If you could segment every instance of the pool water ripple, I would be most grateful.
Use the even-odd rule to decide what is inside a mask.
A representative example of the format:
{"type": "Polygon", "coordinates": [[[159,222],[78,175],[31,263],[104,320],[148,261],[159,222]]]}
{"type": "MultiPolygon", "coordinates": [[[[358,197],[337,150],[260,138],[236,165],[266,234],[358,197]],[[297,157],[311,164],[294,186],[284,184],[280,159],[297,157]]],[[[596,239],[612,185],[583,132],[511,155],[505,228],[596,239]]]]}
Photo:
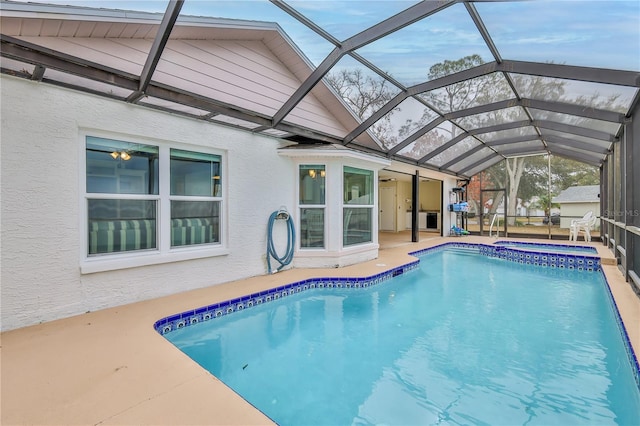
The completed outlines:
{"type": "Polygon", "coordinates": [[[422,256],[419,268],[374,287],[316,289],[290,295],[286,298],[165,334],[175,345],[281,425],[364,424],[601,424],[632,423],[640,409],[640,395],[613,312],[608,302],[604,279],[600,272],[560,270],[510,262],[499,258],[443,249],[422,256]]]}

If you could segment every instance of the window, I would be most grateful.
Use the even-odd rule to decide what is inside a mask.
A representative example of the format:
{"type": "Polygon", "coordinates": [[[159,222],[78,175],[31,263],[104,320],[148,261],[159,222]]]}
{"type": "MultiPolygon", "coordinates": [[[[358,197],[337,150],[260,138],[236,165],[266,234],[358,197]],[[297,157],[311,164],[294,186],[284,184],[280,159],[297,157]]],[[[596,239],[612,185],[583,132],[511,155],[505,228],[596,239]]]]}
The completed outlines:
{"type": "Polygon", "coordinates": [[[325,248],[325,186],[326,170],[324,165],[300,165],[299,170],[299,194],[300,216],[300,248],[325,248]]]}
{"type": "Polygon", "coordinates": [[[221,196],[221,157],[216,155],[171,149],[171,242],[171,247],[190,245],[216,243],[220,242],[219,235],[220,201],[216,199],[221,196]]]}
{"type": "Polygon", "coordinates": [[[87,257],[92,257],[133,252],[156,252],[165,253],[185,247],[210,246],[220,243],[220,225],[222,194],[222,159],[219,155],[175,149],[161,144],[155,145],[136,143],[86,136],[86,189],[85,194],[87,213],[87,257]]]}
{"type": "Polygon", "coordinates": [[[157,237],[158,177],[158,165],[159,151],[157,146],[135,144],[92,137],[88,137],[86,144],[86,178],[88,233],[88,255],[94,255],[137,250],[149,250],[157,248],[157,237]]]}
{"type": "Polygon", "coordinates": [[[343,246],[347,246],[365,243],[372,242],[372,224],[374,196],[374,173],[370,170],[366,170],[345,166],[343,173],[343,246]]]}

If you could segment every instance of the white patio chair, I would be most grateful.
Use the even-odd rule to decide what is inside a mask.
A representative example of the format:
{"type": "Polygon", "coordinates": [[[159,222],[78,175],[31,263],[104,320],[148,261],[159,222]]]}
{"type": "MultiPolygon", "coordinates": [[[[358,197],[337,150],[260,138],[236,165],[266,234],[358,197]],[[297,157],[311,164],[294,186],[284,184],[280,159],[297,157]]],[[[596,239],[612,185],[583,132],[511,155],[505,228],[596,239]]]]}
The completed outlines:
{"type": "Polygon", "coordinates": [[[575,219],[571,221],[570,230],[570,240],[577,241],[580,231],[584,231],[584,240],[590,242],[591,238],[590,232],[596,222],[597,218],[592,211],[588,211],[581,219],[575,219]]]}

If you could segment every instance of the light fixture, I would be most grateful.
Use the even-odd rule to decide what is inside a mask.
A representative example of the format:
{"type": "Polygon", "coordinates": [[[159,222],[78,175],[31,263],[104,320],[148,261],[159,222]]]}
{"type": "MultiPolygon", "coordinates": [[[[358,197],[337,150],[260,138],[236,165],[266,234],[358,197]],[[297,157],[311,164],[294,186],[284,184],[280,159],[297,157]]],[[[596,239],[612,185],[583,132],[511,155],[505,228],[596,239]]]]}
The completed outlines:
{"type": "MultiPolygon", "coordinates": [[[[318,175],[318,171],[314,169],[309,169],[308,172],[309,176],[313,179],[315,179],[318,175]]],[[[326,171],[324,170],[319,170],[319,176],[323,178],[326,176],[326,171]]]]}
{"type": "Polygon", "coordinates": [[[129,160],[131,159],[131,155],[126,151],[113,151],[115,152],[111,152],[110,155],[114,160],[120,158],[125,161],[129,160]]]}

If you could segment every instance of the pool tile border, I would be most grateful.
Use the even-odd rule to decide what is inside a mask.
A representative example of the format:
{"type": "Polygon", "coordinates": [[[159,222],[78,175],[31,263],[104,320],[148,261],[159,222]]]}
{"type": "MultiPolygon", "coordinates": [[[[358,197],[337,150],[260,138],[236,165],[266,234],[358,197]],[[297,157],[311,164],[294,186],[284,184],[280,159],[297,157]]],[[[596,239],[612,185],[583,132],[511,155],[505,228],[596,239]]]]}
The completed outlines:
{"type": "Polygon", "coordinates": [[[519,248],[528,250],[534,250],[533,247],[543,247],[549,247],[550,249],[560,247],[565,248],[575,249],[574,254],[579,253],[587,255],[597,255],[597,250],[593,247],[589,246],[585,246],[564,244],[561,245],[557,244],[534,242],[517,241],[517,242],[512,241],[508,240],[499,240],[493,243],[494,245],[504,247],[504,246],[515,245],[509,247],[514,248],[519,248]]]}
{"type": "Polygon", "coordinates": [[[450,242],[440,245],[408,253],[411,255],[418,256],[431,252],[441,250],[445,248],[450,247],[469,249],[477,249],[480,254],[490,257],[496,257],[505,260],[523,264],[528,264],[545,267],[563,269],[593,272],[601,270],[601,260],[599,256],[587,254],[563,253],[553,253],[508,247],[477,243],[450,242]]]}
{"type": "Polygon", "coordinates": [[[399,266],[381,273],[366,277],[344,277],[312,278],[284,285],[278,287],[195,309],[160,319],[154,323],[154,327],[157,332],[163,335],[176,330],[205,321],[221,317],[225,315],[273,301],[311,289],[338,288],[352,289],[365,288],[373,286],[418,268],[420,260],[418,259],[403,265],[399,266]]]}
{"type": "Polygon", "coordinates": [[[627,353],[627,357],[632,367],[632,374],[633,372],[635,383],[640,391],[640,365],[635,353],[634,353],[630,339],[621,317],[620,313],[606,276],[603,271],[602,275],[603,275],[608,296],[618,328],[618,330],[623,341],[627,353]]]}
{"type": "MultiPolygon", "coordinates": [[[[249,308],[307,290],[319,288],[364,288],[379,284],[389,279],[417,268],[419,264],[420,259],[408,263],[369,277],[345,277],[313,278],[284,285],[264,291],[209,305],[163,318],[157,321],[154,325],[155,330],[163,335],[172,331],[249,308]]],[[[455,242],[449,242],[412,252],[408,254],[418,257],[425,254],[442,250],[453,247],[478,250],[480,254],[518,263],[553,268],[593,272],[601,270],[601,262],[598,256],[572,254],[566,253],[550,253],[479,243],[455,242]]]]}
{"type": "MultiPolygon", "coordinates": [[[[217,318],[312,289],[335,288],[357,289],[371,287],[418,268],[420,262],[420,258],[416,260],[381,273],[366,277],[349,277],[311,278],[214,304],[187,311],[160,319],[154,323],[154,329],[161,335],[192,325],[217,318]]],[[[449,248],[474,249],[483,255],[517,263],[543,267],[558,270],[573,270],[589,272],[601,272],[605,280],[607,291],[614,310],[616,320],[632,369],[636,385],[640,388],[640,367],[604,273],[602,270],[600,257],[586,254],[552,253],[529,250],[521,250],[517,248],[478,243],[448,242],[408,253],[417,257],[449,248]]]]}

